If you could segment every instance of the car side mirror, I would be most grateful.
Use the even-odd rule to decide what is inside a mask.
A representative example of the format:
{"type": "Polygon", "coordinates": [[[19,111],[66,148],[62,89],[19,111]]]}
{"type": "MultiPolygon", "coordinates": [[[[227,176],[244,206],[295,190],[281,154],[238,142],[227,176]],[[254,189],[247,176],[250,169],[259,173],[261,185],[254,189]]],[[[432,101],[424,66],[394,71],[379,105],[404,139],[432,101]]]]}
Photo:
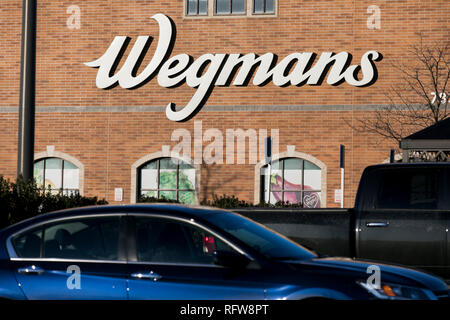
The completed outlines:
{"type": "Polygon", "coordinates": [[[222,266],[229,268],[244,268],[249,264],[250,260],[250,259],[243,255],[235,252],[216,250],[218,251],[214,251],[213,256],[213,260],[214,264],[222,266]]]}

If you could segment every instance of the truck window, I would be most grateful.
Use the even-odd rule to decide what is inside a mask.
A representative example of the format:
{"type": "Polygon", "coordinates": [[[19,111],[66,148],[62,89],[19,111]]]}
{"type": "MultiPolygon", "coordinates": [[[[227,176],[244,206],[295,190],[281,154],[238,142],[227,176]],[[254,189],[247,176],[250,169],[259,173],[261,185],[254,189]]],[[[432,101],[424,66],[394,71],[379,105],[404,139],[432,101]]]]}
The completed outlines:
{"type": "Polygon", "coordinates": [[[439,171],[421,170],[384,170],[380,176],[380,182],[375,203],[375,208],[384,209],[438,209],[438,191],[439,171]]]}

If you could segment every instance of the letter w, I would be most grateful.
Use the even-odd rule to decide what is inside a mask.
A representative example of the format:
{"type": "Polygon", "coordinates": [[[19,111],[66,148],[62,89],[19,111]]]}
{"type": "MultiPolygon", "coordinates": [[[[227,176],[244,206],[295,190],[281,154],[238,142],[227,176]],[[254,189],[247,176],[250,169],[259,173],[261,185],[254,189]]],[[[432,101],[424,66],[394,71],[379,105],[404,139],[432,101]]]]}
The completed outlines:
{"type": "Polygon", "coordinates": [[[96,82],[97,87],[103,89],[109,88],[117,83],[123,88],[132,88],[137,86],[145,81],[155,73],[161,63],[165,59],[172,41],[172,25],[170,19],[166,16],[162,14],[157,14],[151,17],[158,22],[160,31],[157,47],[154,55],[147,67],[138,75],[134,77],[135,70],[139,65],[139,60],[143,58],[148,42],[150,41],[149,36],[139,36],[136,41],[121,69],[114,75],[115,68],[119,63],[122,55],[126,48],[128,37],[124,36],[116,36],[110,46],[102,57],[94,61],[89,62],[84,64],[90,67],[99,67],[97,75],[96,82]]]}

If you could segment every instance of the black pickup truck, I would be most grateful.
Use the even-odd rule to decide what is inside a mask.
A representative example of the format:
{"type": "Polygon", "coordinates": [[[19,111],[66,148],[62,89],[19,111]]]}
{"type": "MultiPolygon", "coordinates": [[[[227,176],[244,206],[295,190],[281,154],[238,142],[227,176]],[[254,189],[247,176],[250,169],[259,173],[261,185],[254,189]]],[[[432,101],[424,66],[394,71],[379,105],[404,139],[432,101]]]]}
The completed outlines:
{"type": "Polygon", "coordinates": [[[262,208],[240,209],[235,211],[261,223],[303,245],[319,253],[334,256],[342,256],[390,262],[419,268],[450,280],[450,163],[415,163],[413,164],[391,164],[370,166],[365,169],[362,175],[353,209],[266,209],[262,208]]]}

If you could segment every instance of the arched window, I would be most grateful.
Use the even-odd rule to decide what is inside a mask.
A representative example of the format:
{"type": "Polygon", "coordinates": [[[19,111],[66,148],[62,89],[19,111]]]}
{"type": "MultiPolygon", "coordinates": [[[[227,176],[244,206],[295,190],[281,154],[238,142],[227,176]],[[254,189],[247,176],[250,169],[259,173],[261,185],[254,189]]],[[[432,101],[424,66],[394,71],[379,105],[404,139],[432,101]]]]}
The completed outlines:
{"type": "Polygon", "coordinates": [[[182,203],[191,204],[195,204],[196,200],[195,192],[196,178],[196,171],[194,167],[187,163],[175,158],[166,157],[152,160],[144,164],[138,168],[138,192],[139,198],[146,197],[152,197],[160,199],[164,198],[166,199],[177,200],[182,203]]]}
{"type": "Polygon", "coordinates": [[[270,182],[270,193],[267,192],[268,180],[268,166],[266,165],[261,168],[260,175],[260,199],[264,199],[264,202],[274,204],[278,202],[296,204],[300,204],[306,208],[321,208],[321,199],[322,173],[320,168],[314,164],[306,160],[299,158],[284,158],[276,160],[271,163],[270,182]]]}
{"type": "Polygon", "coordinates": [[[40,159],[34,162],[34,178],[39,188],[46,191],[50,189],[53,194],[60,193],[67,195],[78,193],[80,193],[79,168],[69,161],[60,158],[51,157],[40,159]]]}

